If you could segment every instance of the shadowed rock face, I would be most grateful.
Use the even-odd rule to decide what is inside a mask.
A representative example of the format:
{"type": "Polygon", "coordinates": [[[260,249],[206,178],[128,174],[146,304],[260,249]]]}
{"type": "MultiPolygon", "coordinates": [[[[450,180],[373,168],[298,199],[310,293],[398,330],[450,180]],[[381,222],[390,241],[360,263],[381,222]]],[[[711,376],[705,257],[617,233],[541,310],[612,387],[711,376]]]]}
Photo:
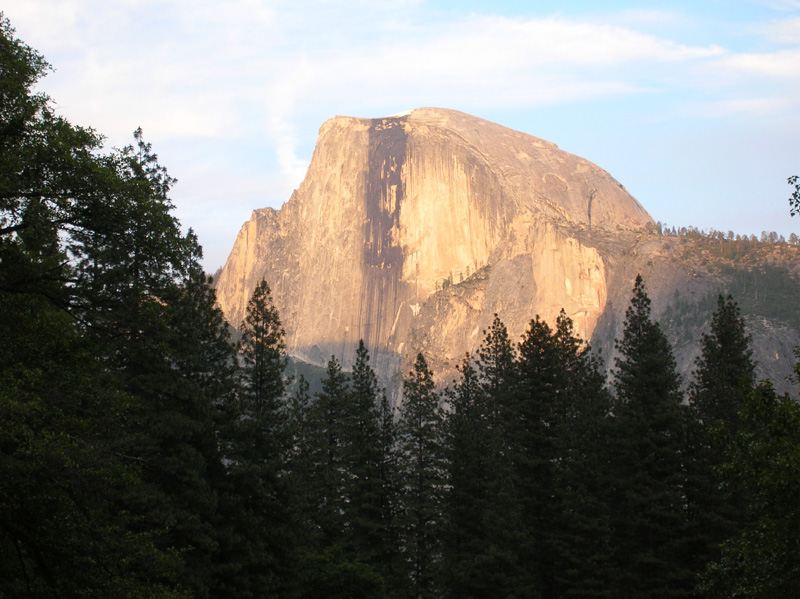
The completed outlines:
{"type": "Polygon", "coordinates": [[[401,300],[412,292],[398,275],[403,269],[404,259],[402,247],[397,243],[405,188],[403,177],[403,169],[407,153],[407,132],[400,121],[392,119],[383,120],[377,119],[372,121],[369,129],[365,196],[358,199],[363,202],[365,217],[363,224],[363,255],[361,265],[363,271],[358,310],[358,333],[370,347],[377,348],[383,345],[401,300]]]}
{"type": "Polygon", "coordinates": [[[424,348],[444,370],[477,345],[495,312],[500,314],[512,334],[520,333],[536,313],[551,322],[563,307],[583,336],[590,338],[609,298],[609,263],[615,264],[624,248],[592,242],[592,231],[636,232],[654,226],[651,218],[637,201],[604,170],[583,159],[560,150],[552,143],[455,111],[423,107],[403,116],[375,119],[337,117],[325,122],[304,181],[281,210],[258,209],[242,228],[217,284],[218,301],[230,323],[238,327],[254,286],[263,278],[270,284],[287,333],[288,352],[318,365],[335,354],[348,364],[360,337],[371,347],[377,368],[386,376],[398,367],[401,358],[424,348]]]}

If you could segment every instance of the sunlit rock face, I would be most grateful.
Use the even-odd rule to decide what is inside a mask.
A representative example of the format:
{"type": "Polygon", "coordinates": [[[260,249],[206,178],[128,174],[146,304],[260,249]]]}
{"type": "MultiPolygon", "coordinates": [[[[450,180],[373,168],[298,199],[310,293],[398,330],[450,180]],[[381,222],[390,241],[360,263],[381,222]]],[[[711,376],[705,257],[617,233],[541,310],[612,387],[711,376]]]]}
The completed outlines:
{"type": "Polygon", "coordinates": [[[607,305],[610,266],[621,261],[622,244],[593,242],[602,231],[629,236],[654,225],[643,207],[606,171],[543,140],[455,111],[422,107],[402,116],[374,119],[336,117],[324,123],[304,181],[281,210],[258,209],[243,226],[217,284],[220,307],[233,326],[240,324],[251,292],[263,277],[270,285],[287,334],[287,349],[295,356],[320,365],[334,354],[348,364],[360,337],[366,341],[383,376],[389,376],[419,350],[424,350],[444,378],[467,351],[474,351],[496,312],[516,338],[537,313],[552,324],[562,308],[573,318],[578,334],[589,339],[607,305]]]}

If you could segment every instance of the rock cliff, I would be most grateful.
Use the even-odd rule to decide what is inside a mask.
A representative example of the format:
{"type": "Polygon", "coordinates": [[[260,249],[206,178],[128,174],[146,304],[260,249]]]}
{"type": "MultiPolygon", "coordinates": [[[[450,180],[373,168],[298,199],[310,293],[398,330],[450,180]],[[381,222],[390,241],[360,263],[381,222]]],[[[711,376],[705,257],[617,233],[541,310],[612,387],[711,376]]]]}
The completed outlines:
{"type": "MultiPolygon", "coordinates": [[[[611,353],[613,337],[619,333],[634,277],[640,271],[654,278],[654,305],[665,311],[673,290],[698,287],[686,269],[673,261],[672,240],[656,235],[654,222],[640,204],[607,172],[586,160],[563,151],[551,143],[460,112],[423,107],[403,115],[378,119],[336,117],[324,123],[305,179],[280,210],[258,209],[242,228],[217,283],[218,302],[231,324],[238,327],[254,286],[263,278],[270,284],[286,330],[288,352],[305,361],[321,365],[333,354],[348,365],[359,338],[368,343],[378,370],[386,378],[402,370],[417,351],[424,350],[442,381],[466,352],[475,350],[495,312],[501,316],[513,338],[519,338],[532,317],[538,314],[552,323],[562,308],[573,318],[578,332],[588,340],[598,331],[597,343],[611,353]]],[[[693,355],[685,355],[684,371],[693,355]]]]}

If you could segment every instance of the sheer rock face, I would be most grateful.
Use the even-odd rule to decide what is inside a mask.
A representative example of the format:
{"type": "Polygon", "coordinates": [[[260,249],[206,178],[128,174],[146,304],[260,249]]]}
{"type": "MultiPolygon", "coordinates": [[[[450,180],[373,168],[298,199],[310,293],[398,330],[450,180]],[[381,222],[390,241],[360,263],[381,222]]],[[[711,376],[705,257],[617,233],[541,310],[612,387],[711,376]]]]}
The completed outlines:
{"type": "Polygon", "coordinates": [[[574,319],[578,333],[589,339],[608,303],[611,266],[622,260],[623,245],[594,243],[593,235],[599,231],[633,232],[654,226],[651,218],[637,201],[605,171],[583,159],[560,150],[552,143],[455,111],[426,108],[401,116],[378,119],[338,117],[325,122],[304,181],[281,210],[258,209],[242,228],[217,284],[218,301],[231,324],[238,327],[253,289],[263,277],[270,284],[286,330],[288,352],[313,363],[322,363],[334,354],[348,364],[359,339],[363,337],[373,353],[378,370],[389,376],[403,358],[423,349],[445,370],[478,345],[495,312],[500,314],[515,339],[536,313],[552,323],[562,307],[574,319]]]}

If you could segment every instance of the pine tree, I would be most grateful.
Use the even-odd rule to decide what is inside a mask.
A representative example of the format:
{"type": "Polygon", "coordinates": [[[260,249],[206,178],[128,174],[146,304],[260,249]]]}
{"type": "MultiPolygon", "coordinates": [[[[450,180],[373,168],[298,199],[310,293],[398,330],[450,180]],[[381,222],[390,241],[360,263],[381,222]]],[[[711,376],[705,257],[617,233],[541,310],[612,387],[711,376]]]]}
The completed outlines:
{"type": "Polygon", "coordinates": [[[356,357],[351,376],[351,390],[347,400],[348,413],[343,438],[345,456],[347,509],[344,515],[349,527],[347,543],[356,558],[368,564],[375,564],[379,555],[384,552],[381,546],[383,524],[380,504],[383,482],[380,475],[381,459],[379,405],[381,393],[377,378],[369,363],[369,353],[362,339],[357,348],[356,357]]]}
{"type": "MultiPolygon", "coordinates": [[[[506,597],[513,594],[518,574],[517,554],[519,523],[513,516],[517,513],[511,481],[510,454],[503,449],[506,445],[503,425],[500,419],[500,404],[484,390],[493,384],[481,381],[467,354],[459,368],[460,377],[446,392],[450,410],[447,415],[445,445],[448,468],[448,487],[445,499],[445,514],[442,585],[447,597],[506,597]]],[[[489,332],[484,346],[494,338],[489,332]]]]}
{"type": "Polygon", "coordinates": [[[484,340],[479,350],[477,362],[482,388],[492,403],[496,405],[499,411],[504,410],[509,402],[508,396],[515,379],[515,353],[508,336],[507,330],[497,314],[495,314],[491,327],[484,332],[484,340]]]}
{"type": "Polygon", "coordinates": [[[248,304],[246,315],[241,327],[242,337],[239,350],[244,362],[243,398],[244,412],[247,417],[256,418],[260,413],[271,414],[277,419],[274,425],[275,432],[281,430],[279,419],[281,401],[285,390],[284,372],[288,361],[285,355],[284,333],[277,310],[273,304],[270,287],[263,279],[256,287],[248,304]]]}
{"type": "MultiPolygon", "coordinates": [[[[511,558],[514,533],[507,534],[518,529],[518,512],[516,484],[514,477],[515,460],[511,458],[519,448],[516,444],[515,433],[518,429],[518,400],[516,386],[519,382],[517,366],[517,356],[509,338],[507,329],[496,313],[491,326],[485,333],[485,337],[478,351],[477,367],[478,390],[469,393],[472,399],[472,413],[469,417],[476,421],[471,425],[473,431],[481,440],[478,445],[485,445],[482,449],[485,469],[484,480],[480,483],[491,498],[485,526],[490,535],[509,535],[494,538],[493,559],[510,562],[497,565],[508,576],[515,559],[511,558]]],[[[504,588],[498,581],[498,588],[504,588]]]]}
{"type": "Polygon", "coordinates": [[[445,500],[444,542],[442,576],[447,582],[445,589],[448,596],[467,596],[472,593],[471,582],[474,557],[484,547],[485,531],[482,523],[486,499],[483,483],[486,472],[484,462],[488,449],[484,438],[485,416],[479,411],[481,390],[477,374],[468,353],[458,368],[460,377],[445,393],[449,409],[445,421],[445,448],[448,465],[448,489],[445,500]]]}
{"type": "Polygon", "coordinates": [[[399,473],[402,484],[402,511],[399,515],[402,549],[408,569],[408,596],[419,598],[437,597],[438,593],[436,585],[442,518],[442,502],[445,483],[446,467],[443,454],[442,437],[442,414],[439,406],[432,375],[422,354],[418,354],[413,369],[404,379],[404,392],[397,432],[399,455],[399,473]]]}
{"type": "MultiPolygon", "coordinates": [[[[165,314],[170,335],[171,357],[174,376],[180,380],[180,391],[187,399],[185,407],[190,414],[192,407],[201,409],[205,432],[192,445],[204,455],[202,479],[208,486],[208,498],[213,499],[212,511],[208,513],[210,542],[206,547],[210,564],[201,562],[197,567],[208,577],[209,593],[219,593],[227,587],[231,571],[238,570],[241,566],[234,552],[226,549],[240,541],[228,536],[232,523],[238,521],[238,515],[230,513],[231,465],[241,458],[241,406],[239,402],[237,378],[239,374],[235,346],[230,342],[229,329],[216,302],[216,295],[210,280],[197,263],[188,268],[186,280],[163,297],[162,301],[172,308],[165,314]]],[[[192,455],[184,446],[185,455],[192,455]]]]}
{"type": "Polygon", "coordinates": [[[610,466],[617,457],[608,451],[608,416],[610,408],[610,397],[606,389],[599,359],[574,333],[573,324],[562,309],[553,332],[553,348],[563,371],[559,393],[563,397],[554,403],[552,414],[553,444],[555,451],[552,519],[548,523],[547,535],[553,552],[552,596],[606,597],[610,556],[608,550],[610,535],[609,509],[604,500],[604,493],[610,477],[610,466]]]}
{"type": "Polygon", "coordinates": [[[615,531],[613,539],[618,578],[613,588],[618,596],[637,597],[686,597],[692,585],[692,574],[684,567],[685,549],[682,540],[686,530],[683,461],[684,442],[680,385],[671,348],[659,325],[651,320],[651,306],[641,276],[637,277],[630,306],[627,310],[623,338],[615,344],[619,353],[614,374],[616,397],[613,409],[615,417],[615,479],[610,500],[615,509],[612,521],[615,531]]]}
{"type": "Polygon", "coordinates": [[[603,470],[602,425],[607,412],[607,401],[597,363],[573,332],[572,321],[561,311],[554,330],[538,317],[532,320],[519,347],[516,411],[516,472],[521,500],[523,528],[526,532],[525,560],[534,565],[527,586],[542,597],[561,597],[568,589],[582,596],[591,596],[599,591],[598,579],[603,568],[603,547],[607,538],[607,521],[597,479],[603,470]]]}
{"type": "Polygon", "coordinates": [[[127,509],[141,516],[138,526],[158,531],[154,538],[160,549],[177,551],[182,563],[170,573],[169,582],[189,589],[203,597],[213,585],[213,565],[217,544],[215,520],[218,498],[216,486],[221,458],[215,430],[216,409],[214,403],[221,398],[215,375],[230,367],[209,363],[213,345],[217,351],[227,343],[213,309],[213,298],[199,264],[202,253],[193,232],[183,234],[168,195],[173,181],[137,130],[134,144],[98,160],[94,190],[69,208],[63,236],[72,269],[68,309],[95,344],[96,355],[108,373],[116,376],[122,388],[144,407],[135,428],[138,436],[127,454],[138,457],[146,489],[129,494],[127,509]]]}
{"type": "Polygon", "coordinates": [[[307,515],[313,504],[311,493],[312,463],[312,424],[311,420],[312,398],[309,392],[310,386],[304,375],[300,375],[295,391],[288,400],[286,407],[287,441],[287,455],[286,460],[293,505],[298,515],[307,515]]]}
{"type": "MultiPolygon", "coordinates": [[[[740,507],[744,515],[740,529],[723,543],[720,556],[705,572],[701,589],[708,598],[741,597],[747,599],[779,597],[794,597],[800,595],[800,537],[797,533],[800,523],[800,510],[797,499],[800,488],[797,474],[800,469],[800,404],[789,396],[778,397],[769,382],[763,382],[745,396],[737,427],[721,422],[716,432],[725,442],[725,459],[719,469],[723,485],[731,485],[744,491],[740,507]]],[[[800,375],[800,362],[794,371],[800,375]]]]}
{"type": "Polygon", "coordinates": [[[25,597],[178,597],[169,580],[169,573],[181,568],[180,559],[156,547],[154,531],[139,528],[139,515],[131,512],[130,496],[145,492],[137,456],[129,450],[136,447],[135,427],[140,423],[143,407],[135,399],[121,390],[115,378],[104,373],[93,352],[93,344],[85,338],[70,316],[38,294],[0,292],[0,334],[5,341],[0,346],[0,568],[0,597],[25,597]]]}
{"type": "Polygon", "coordinates": [[[145,405],[142,434],[135,449],[143,462],[142,473],[150,492],[132,498],[134,511],[144,513],[146,525],[162,532],[156,537],[160,547],[179,550],[184,567],[175,570],[173,581],[204,597],[214,585],[214,563],[218,544],[216,522],[219,495],[215,485],[216,471],[221,458],[215,432],[217,386],[212,377],[203,377],[200,371],[217,372],[216,366],[206,362],[199,368],[191,362],[203,355],[221,332],[213,317],[200,314],[211,308],[207,300],[189,301],[190,294],[207,285],[202,278],[199,260],[202,254],[193,233],[182,234],[167,194],[173,181],[137,131],[136,146],[122,149],[114,158],[113,165],[118,181],[105,192],[112,197],[85,208],[97,224],[87,236],[77,235],[71,250],[78,259],[76,291],[80,300],[75,311],[88,326],[109,368],[117,372],[126,390],[145,405]],[[187,330],[187,323],[208,324],[213,330],[187,330]]]}
{"type": "Polygon", "coordinates": [[[288,593],[287,596],[305,597],[303,590],[309,583],[305,571],[310,568],[309,561],[321,551],[317,512],[321,504],[318,480],[319,471],[318,454],[316,450],[317,432],[314,420],[315,414],[314,398],[309,394],[309,382],[300,374],[295,391],[288,400],[286,408],[287,434],[286,480],[288,492],[287,506],[297,551],[296,569],[300,575],[296,577],[298,584],[294,594],[288,593]]]}
{"type": "Polygon", "coordinates": [[[537,317],[530,324],[519,347],[519,355],[515,429],[512,434],[515,440],[516,454],[516,478],[519,488],[523,527],[526,532],[526,541],[523,551],[523,561],[533,565],[526,586],[544,598],[555,595],[555,555],[551,528],[557,508],[555,493],[559,425],[558,415],[562,408],[561,403],[565,401],[566,371],[557,352],[552,329],[537,317]]]}
{"type": "MultiPolygon", "coordinates": [[[[380,459],[379,466],[379,477],[381,484],[379,499],[381,530],[380,545],[380,553],[376,557],[376,562],[388,589],[401,589],[403,585],[402,576],[404,572],[400,558],[400,537],[398,519],[400,508],[401,485],[399,473],[399,457],[397,443],[397,428],[395,420],[395,411],[387,397],[384,390],[381,391],[378,419],[379,424],[378,443],[380,459]]],[[[390,591],[389,596],[398,595],[390,591]]]]}
{"type": "Polygon", "coordinates": [[[384,581],[395,583],[398,571],[397,533],[395,520],[398,500],[394,414],[373,370],[369,364],[369,353],[362,339],[356,349],[356,358],[350,378],[351,384],[342,406],[343,416],[340,422],[341,474],[343,483],[344,507],[341,515],[343,530],[341,545],[345,549],[344,556],[359,566],[364,574],[370,571],[380,575],[384,581]]]}
{"type": "Polygon", "coordinates": [[[380,467],[378,419],[376,404],[377,381],[369,367],[367,349],[361,344],[354,375],[358,379],[352,383],[335,357],[331,357],[321,391],[315,397],[309,412],[310,470],[308,478],[307,496],[310,500],[309,524],[313,533],[306,548],[300,568],[303,572],[301,596],[310,598],[323,597],[381,597],[385,594],[380,500],[381,484],[379,479],[380,467]]]}
{"type": "Polygon", "coordinates": [[[709,331],[702,336],[701,355],[697,358],[694,380],[690,386],[691,419],[687,423],[688,450],[686,463],[688,472],[687,489],[690,528],[687,534],[693,545],[691,568],[701,572],[706,564],[719,558],[719,547],[724,540],[732,536],[743,522],[743,493],[734,480],[722,487],[719,483],[717,472],[724,458],[725,449],[711,431],[723,426],[732,431],[738,428],[738,415],[748,395],[753,392],[754,365],[745,326],[737,305],[730,296],[723,298],[720,294],[709,331]]]}
{"type": "Polygon", "coordinates": [[[455,597],[468,596],[505,597],[516,593],[519,575],[518,554],[520,531],[518,516],[519,512],[513,477],[512,449],[508,433],[515,375],[514,351],[505,326],[496,314],[491,325],[485,332],[475,365],[467,355],[459,367],[460,378],[447,390],[446,396],[450,409],[446,419],[446,455],[449,468],[442,578],[446,594],[455,597]]]}
{"type": "Polygon", "coordinates": [[[242,359],[239,414],[231,432],[231,450],[228,455],[227,479],[219,511],[224,518],[221,527],[227,534],[220,549],[225,568],[220,572],[217,592],[223,592],[228,596],[248,597],[260,594],[285,592],[291,580],[294,538],[289,509],[289,486],[284,474],[287,462],[288,444],[284,391],[284,370],[286,363],[284,348],[284,333],[267,283],[263,280],[255,289],[248,304],[245,318],[241,326],[242,336],[238,349],[242,359]]]}
{"type": "Polygon", "coordinates": [[[698,419],[707,426],[719,420],[733,423],[743,404],[744,397],[752,387],[754,380],[755,365],[752,358],[752,351],[749,346],[750,338],[745,331],[745,325],[738,306],[731,296],[724,297],[720,295],[717,302],[717,308],[713,315],[709,332],[702,335],[701,354],[697,359],[693,382],[690,387],[690,401],[696,412],[698,419]]]}
{"type": "Polygon", "coordinates": [[[310,423],[311,430],[312,470],[311,490],[314,506],[311,516],[319,536],[318,547],[323,548],[337,545],[341,548],[347,526],[343,515],[346,509],[348,477],[345,467],[345,455],[343,434],[348,416],[349,384],[349,377],[344,373],[338,360],[332,356],[328,362],[326,376],[322,382],[322,390],[316,394],[312,404],[310,423]]]}
{"type": "Polygon", "coordinates": [[[3,132],[0,154],[0,293],[6,325],[15,314],[22,342],[36,335],[61,337],[63,354],[57,357],[38,350],[26,357],[22,350],[4,362],[2,411],[15,415],[8,421],[31,445],[2,442],[4,450],[21,449],[13,462],[34,473],[47,463],[54,467],[46,477],[31,476],[23,491],[33,508],[48,506],[25,521],[26,534],[13,540],[27,592],[43,595],[124,596],[163,594],[180,587],[204,595],[212,583],[210,566],[215,550],[214,514],[217,500],[211,471],[220,471],[212,402],[220,390],[201,374],[210,371],[211,347],[221,348],[199,275],[200,249],[192,233],[183,235],[168,196],[172,180],[137,130],[134,145],[104,155],[100,136],[56,116],[46,95],[32,93],[32,87],[49,67],[37,53],[13,37],[13,29],[2,18],[0,43],[4,76],[0,77],[0,128],[3,132]],[[177,558],[163,567],[167,551],[177,558]],[[16,360],[30,364],[21,371],[16,360]],[[154,567],[140,569],[149,560],[154,567]]]}

